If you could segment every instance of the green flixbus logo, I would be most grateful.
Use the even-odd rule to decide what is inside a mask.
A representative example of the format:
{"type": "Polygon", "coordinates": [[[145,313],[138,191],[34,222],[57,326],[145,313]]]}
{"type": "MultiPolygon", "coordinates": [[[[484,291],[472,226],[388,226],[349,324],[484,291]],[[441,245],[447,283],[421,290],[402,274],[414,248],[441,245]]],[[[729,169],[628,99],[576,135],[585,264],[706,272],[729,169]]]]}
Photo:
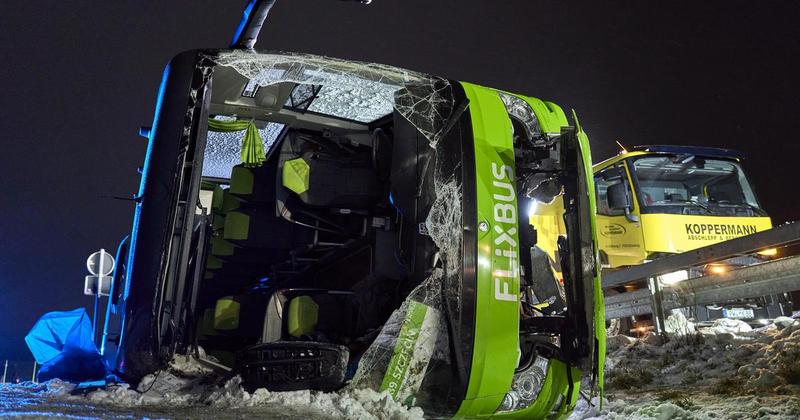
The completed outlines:
{"type": "Polygon", "coordinates": [[[513,183],[514,179],[512,166],[502,165],[492,162],[493,185],[492,196],[494,201],[493,208],[494,233],[493,248],[494,257],[492,267],[492,272],[494,291],[495,300],[517,302],[517,295],[511,287],[513,280],[519,276],[518,248],[516,238],[518,223],[515,189],[513,183]]]}

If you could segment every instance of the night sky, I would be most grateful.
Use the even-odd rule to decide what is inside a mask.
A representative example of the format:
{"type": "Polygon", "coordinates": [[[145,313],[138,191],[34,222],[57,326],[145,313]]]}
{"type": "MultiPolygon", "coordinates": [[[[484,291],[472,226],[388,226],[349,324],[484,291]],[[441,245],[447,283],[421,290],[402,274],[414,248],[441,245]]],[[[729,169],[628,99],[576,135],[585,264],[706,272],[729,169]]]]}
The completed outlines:
{"type": "MultiPolygon", "coordinates": [[[[591,139],[595,163],[616,153],[615,139],[625,144],[688,144],[736,148],[747,152],[746,166],[761,202],[777,224],[800,217],[798,187],[800,146],[795,123],[800,112],[800,2],[689,1],[685,2],[612,2],[417,0],[376,0],[368,7],[331,0],[280,0],[272,12],[258,44],[259,48],[315,53],[343,58],[385,63],[543,98],[576,110],[591,139]]],[[[133,204],[111,197],[132,195],[139,184],[136,167],[142,164],[146,141],[136,134],[140,126],[150,124],[161,71],[171,57],[184,49],[227,46],[246,1],[173,0],[145,1],[1,1],[0,8],[0,146],[0,358],[31,359],[21,339],[39,315],[47,311],[71,309],[91,302],[81,294],[87,255],[101,247],[112,250],[131,227],[133,204]]]]}

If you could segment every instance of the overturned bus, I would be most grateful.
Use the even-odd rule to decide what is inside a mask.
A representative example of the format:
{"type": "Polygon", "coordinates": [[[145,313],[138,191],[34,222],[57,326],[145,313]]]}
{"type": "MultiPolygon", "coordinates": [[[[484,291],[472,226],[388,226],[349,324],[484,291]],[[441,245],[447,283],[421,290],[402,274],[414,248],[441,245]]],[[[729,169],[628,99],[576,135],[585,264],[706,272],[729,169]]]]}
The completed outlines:
{"type": "Polygon", "coordinates": [[[605,333],[594,223],[594,194],[587,136],[557,105],[532,98],[388,66],[301,54],[231,50],[192,50],[174,57],[164,71],[152,127],[141,131],[149,139],[130,237],[121,244],[102,348],[117,373],[131,382],[164,367],[175,353],[189,353],[198,346],[252,389],[336,391],[344,387],[369,387],[436,416],[515,416],[527,418],[567,414],[579,399],[582,377],[601,390],[605,333]],[[537,193],[561,197],[566,234],[556,238],[563,280],[554,278],[548,261],[533,257],[538,228],[528,223],[528,204],[537,193]]]}

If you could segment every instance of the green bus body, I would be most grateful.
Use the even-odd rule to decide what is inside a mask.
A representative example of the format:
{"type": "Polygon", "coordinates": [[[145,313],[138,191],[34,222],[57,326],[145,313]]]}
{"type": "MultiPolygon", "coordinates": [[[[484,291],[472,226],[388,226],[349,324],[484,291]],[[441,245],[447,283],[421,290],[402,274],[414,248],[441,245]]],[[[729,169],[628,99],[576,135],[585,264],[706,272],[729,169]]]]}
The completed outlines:
{"type": "MultiPolygon", "coordinates": [[[[601,396],[605,353],[605,329],[595,230],[595,199],[588,139],[573,115],[573,124],[556,104],[463,82],[451,82],[456,100],[463,94],[462,108],[454,111],[449,125],[463,123],[460,140],[446,147],[466,147],[460,156],[439,156],[453,161],[448,166],[463,172],[464,195],[461,232],[475,241],[464,240],[460,278],[474,278],[474,286],[464,279],[462,295],[470,305],[459,312],[460,326],[450,324],[449,341],[454,348],[453,365],[463,378],[453,380],[463,395],[448,411],[456,418],[496,417],[501,418],[559,418],[568,415],[578,400],[582,377],[590,376],[601,396]],[[567,309],[552,317],[545,304],[542,316],[524,318],[521,249],[526,218],[522,215],[519,186],[537,170],[518,168],[520,157],[542,152],[532,147],[525,155],[518,144],[520,122],[512,119],[508,101],[511,96],[515,104],[531,110],[538,128],[552,151],[539,158],[556,160],[558,168],[552,170],[564,183],[559,197],[568,197],[564,219],[571,229],[560,246],[566,256],[558,263],[569,266],[570,279],[561,283],[567,309]],[[523,348],[529,344],[531,353],[542,345],[554,353],[535,353],[531,363],[546,359],[545,376],[533,401],[506,409],[516,378],[527,374],[521,369],[523,348]]],[[[217,69],[207,62],[226,51],[193,51],[176,56],[165,73],[145,164],[129,252],[115,291],[117,322],[107,322],[106,335],[121,335],[118,347],[108,352],[113,365],[120,374],[134,381],[166,363],[173,353],[196,343],[203,310],[192,305],[204,292],[197,280],[192,282],[188,260],[194,251],[186,247],[199,241],[190,230],[179,224],[180,203],[195,201],[206,184],[200,185],[200,169],[207,140],[200,135],[207,113],[212,89],[224,82],[210,83],[217,69]],[[187,164],[173,163],[179,136],[195,156],[187,164]],[[183,310],[173,310],[177,294],[186,300],[183,310]],[[184,191],[188,199],[172,199],[169,191],[184,191]],[[182,227],[186,234],[170,236],[164,232],[178,232],[182,227]],[[188,187],[176,187],[183,181],[188,187]]],[[[379,388],[398,398],[401,382],[409,375],[402,359],[409,357],[401,346],[401,337],[417,334],[429,312],[425,306],[412,301],[379,388]]],[[[262,56],[302,60],[326,63],[323,57],[271,53],[262,56]]],[[[199,248],[194,264],[204,261],[210,248],[199,248]]],[[[304,188],[302,176],[290,188],[301,194],[304,188]]],[[[189,207],[187,220],[205,220],[189,207]]],[[[227,181],[202,178],[213,187],[227,181]]],[[[350,63],[361,70],[362,63],[338,61],[331,66],[350,63]]],[[[236,235],[246,235],[247,227],[238,226],[236,235]]],[[[303,328],[303,323],[294,323],[293,329],[303,328]]],[[[341,123],[357,126],[353,120],[341,123]]],[[[404,342],[413,348],[414,340],[404,342]]],[[[533,304],[526,298],[526,308],[533,304]]]]}

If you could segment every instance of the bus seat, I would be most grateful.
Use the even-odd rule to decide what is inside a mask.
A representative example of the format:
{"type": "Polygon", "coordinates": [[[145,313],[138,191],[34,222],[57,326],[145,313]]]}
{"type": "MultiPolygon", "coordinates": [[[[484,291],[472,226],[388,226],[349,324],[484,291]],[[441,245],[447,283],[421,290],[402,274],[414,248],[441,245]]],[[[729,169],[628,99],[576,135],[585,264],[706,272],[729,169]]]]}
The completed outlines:
{"type": "Polygon", "coordinates": [[[276,174],[277,160],[272,158],[263,165],[259,167],[245,167],[241,165],[234,166],[232,170],[230,182],[230,193],[236,197],[252,203],[274,203],[275,199],[275,185],[274,178],[276,174]]]}
{"type": "Polygon", "coordinates": [[[378,182],[376,173],[372,167],[360,167],[330,158],[321,158],[299,157],[284,162],[281,172],[282,186],[294,192],[304,204],[313,207],[328,207],[354,209],[369,209],[383,197],[384,190],[378,182]]]}
{"type": "Polygon", "coordinates": [[[217,300],[214,309],[214,320],[213,325],[215,330],[222,333],[231,340],[237,338],[243,341],[247,341],[256,342],[261,337],[263,320],[267,297],[261,294],[243,294],[239,295],[232,295],[226,296],[217,300]]]}
{"type": "Polygon", "coordinates": [[[305,295],[293,298],[289,303],[287,321],[287,332],[292,336],[298,338],[313,333],[318,321],[319,307],[310,296],[305,295]]]}
{"type": "Polygon", "coordinates": [[[272,209],[256,208],[248,208],[230,212],[225,216],[225,223],[222,238],[238,246],[277,249],[290,249],[309,242],[312,238],[298,237],[296,230],[294,225],[276,217],[272,209]]]}
{"type": "Polygon", "coordinates": [[[217,300],[214,312],[214,329],[226,331],[231,330],[235,330],[239,327],[240,309],[240,304],[233,295],[217,300]]]}
{"type": "Polygon", "coordinates": [[[316,337],[320,335],[333,342],[342,342],[348,338],[357,337],[361,333],[358,323],[358,296],[351,291],[336,291],[317,289],[294,290],[290,289],[283,289],[275,292],[267,311],[267,325],[264,329],[264,335],[262,342],[278,341],[282,339],[296,339],[306,336],[316,337]]]}
{"type": "Polygon", "coordinates": [[[340,149],[327,149],[320,146],[303,134],[293,133],[281,146],[277,164],[276,194],[280,195],[279,191],[290,191],[297,196],[305,206],[320,208],[369,209],[384,196],[385,190],[379,182],[370,149],[357,150],[346,152],[340,149]]]}
{"type": "Polygon", "coordinates": [[[230,191],[226,189],[223,193],[223,198],[221,210],[220,209],[221,213],[227,213],[231,211],[235,210],[241,207],[241,200],[234,195],[230,193],[230,191]]]}
{"type": "Polygon", "coordinates": [[[206,269],[209,270],[215,270],[222,269],[223,267],[223,260],[220,259],[212,255],[207,257],[208,258],[206,262],[206,269]]]}
{"type": "Polygon", "coordinates": [[[273,253],[272,259],[262,248],[238,246],[238,245],[221,237],[214,237],[210,239],[211,245],[211,255],[226,262],[241,263],[259,263],[268,264],[275,261],[285,259],[286,255],[273,253]]]}
{"type": "Polygon", "coordinates": [[[220,237],[214,237],[210,239],[211,245],[211,255],[214,256],[219,257],[234,256],[234,245],[220,237]]]}
{"type": "Polygon", "coordinates": [[[212,212],[218,213],[222,211],[225,190],[223,189],[221,185],[215,185],[212,195],[212,199],[211,208],[212,212]]]}

